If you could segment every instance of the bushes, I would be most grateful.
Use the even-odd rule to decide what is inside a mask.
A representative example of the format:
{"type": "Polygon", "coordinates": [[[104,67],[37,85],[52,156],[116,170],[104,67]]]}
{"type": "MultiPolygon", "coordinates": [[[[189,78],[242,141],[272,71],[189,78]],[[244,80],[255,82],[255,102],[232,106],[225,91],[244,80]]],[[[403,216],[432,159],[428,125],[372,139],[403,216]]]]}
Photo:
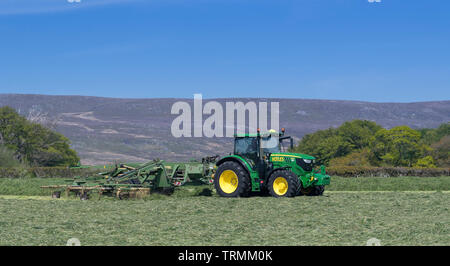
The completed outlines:
{"type": "Polygon", "coordinates": [[[374,134],[382,128],[374,122],[365,120],[355,120],[346,122],[337,128],[331,128],[324,130],[320,130],[310,134],[305,135],[300,141],[297,146],[294,147],[293,151],[296,152],[309,154],[317,158],[316,162],[323,164],[328,164],[331,159],[345,156],[351,153],[368,147],[374,134]]]}
{"type": "Polygon", "coordinates": [[[316,131],[315,133],[305,135],[296,146],[291,150],[294,152],[305,153],[316,157],[316,163],[332,166],[352,166],[367,165],[375,167],[423,167],[427,168],[436,167],[449,167],[450,127],[450,123],[442,124],[438,129],[428,129],[414,130],[407,126],[399,126],[389,129],[385,129],[371,121],[352,120],[354,121],[346,122],[339,127],[316,131]]]}
{"type": "Polygon", "coordinates": [[[14,156],[14,152],[9,149],[3,145],[0,144],[0,167],[20,167],[21,165],[20,161],[15,158],[14,156]]]}
{"type": "Polygon", "coordinates": [[[34,122],[29,121],[24,117],[18,114],[12,107],[0,107],[0,143],[10,150],[14,152],[14,158],[18,159],[20,162],[35,166],[76,166],[80,160],[75,151],[70,148],[70,140],[61,134],[34,122]]]}
{"type": "Polygon", "coordinates": [[[434,161],[433,157],[429,155],[423,158],[419,159],[413,166],[415,167],[424,168],[434,168],[436,167],[434,161]]]}
{"type": "Polygon", "coordinates": [[[329,165],[330,167],[349,166],[371,166],[369,161],[370,151],[366,148],[365,148],[358,151],[353,152],[345,156],[331,159],[329,165]]]}
{"type": "Polygon", "coordinates": [[[431,150],[428,146],[420,141],[421,136],[419,132],[410,128],[407,126],[398,126],[387,130],[389,129],[381,129],[376,132],[370,143],[370,149],[371,153],[369,157],[372,165],[378,166],[412,167],[427,151],[431,150]]]}
{"type": "Polygon", "coordinates": [[[327,167],[327,174],[332,176],[353,177],[387,177],[410,176],[428,177],[443,176],[450,176],[450,168],[427,168],[393,167],[369,167],[347,166],[337,166],[333,167],[327,167]]]}
{"type": "Polygon", "coordinates": [[[17,178],[28,177],[51,178],[63,178],[86,177],[91,176],[96,174],[101,171],[98,169],[91,169],[87,168],[83,169],[73,169],[65,167],[34,167],[26,169],[18,167],[20,168],[0,168],[0,178],[17,178]]]}
{"type": "Polygon", "coordinates": [[[432,144],[431,147],[433,150],[431,153],[436,162],[437,165],[440,166],[446,167],[450,167],[450,135],[448,135],[443,137],[437,142],[432,144]]]}
{"type": "Polygon", "coordinates": [[[13,178],[26,177],[30,176],[30,174],[27,169],[27,165],[21,162],[15,158],[14,154],[15,153],[3,145],[0,145],[0,177],[9,177],[13,178]]]}

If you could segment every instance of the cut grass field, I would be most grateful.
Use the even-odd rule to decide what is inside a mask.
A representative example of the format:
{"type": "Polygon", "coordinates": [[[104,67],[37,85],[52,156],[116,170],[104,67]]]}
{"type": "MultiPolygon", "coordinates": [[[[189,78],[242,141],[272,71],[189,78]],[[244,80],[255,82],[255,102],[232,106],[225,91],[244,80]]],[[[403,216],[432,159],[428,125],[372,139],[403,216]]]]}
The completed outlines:
{"type": "MultiPolygon", "coordinates": [[[[390,178],[380,177],[366,177],[354,178],[334,177],[333,175],[330,186],[326,186],[326,191],[450,191],[450,176],[434,177],[394,177],[390,178]]],[[[40,186],[63,184],[69,179],[59,178],[0,178],[0,195],[17,195],[40,196],[49,195],[49,191],[40,188],[40,186]]],[[[186,190],[191,190],[192,188],[181,187],[176,194],[185,195],[186,190]]],[[[196,188],[197,192],[201,188],[196,188]]],[[[204,186],[204,188],[209,186],[204,186]]]]}
{"type": "Polygon", "coordinates": [[[0,240],[0,245],[65,245],[67,240],[74,237],[80,239],[82,245],[365,245],[369,238],[378,238],[382,245],[450,245],[450,177],[420,178],[409,177],[393,178],[333,178],[323,197],[301,197],[277,199],[269,197],[227,198],[195,196],[202,187],[182,187],[171,197],[154,195],[145,200],[119,200],[107,199],[82,201],[75,199],[52,199],[33,188],[62,180],[46,179],[0,179],[0,240]],[[21,188],[10,188],[13,183],[21,188]]]}
{"type": "Polygon", "coordinates": [[[287,199],[264,198],[260,197],[229,199],[214,197],[195,197],[158,199],[147,201],[138,200],[118,201],[42,200],[32,199],[0,199],[0,206],[0,245],[65,245],[67,240],[74,237],[80,239],[82,245],[365,245],[367,240],[374,237],[380,239],[382,245],[449,245],[450,203],[448,192],[364,192],[360,193],[338,192],[328,192],[324,197],[299,197],[287,199]]]}

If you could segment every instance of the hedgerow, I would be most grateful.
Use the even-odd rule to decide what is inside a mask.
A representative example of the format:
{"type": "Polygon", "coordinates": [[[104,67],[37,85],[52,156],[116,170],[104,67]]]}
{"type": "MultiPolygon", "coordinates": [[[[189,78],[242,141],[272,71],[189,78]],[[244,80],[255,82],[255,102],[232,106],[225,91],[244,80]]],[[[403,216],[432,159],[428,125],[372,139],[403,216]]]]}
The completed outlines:
{"type": "Polygon", "coordinates": [[[50,178],[67,178],[82,177],[86,177],[94,175],[101,171],[98,169],[91,169],[87,168],[83,169],[74,169],[66,167],[32,167],[27,169],[19,168],[0,168],[0,178],[18,178],[27,177],[50,178]]]}
{"type": "Polygon", "coordinates": [[[353,177],[387,177],[410,176],[428,177],[443,176],[450,176],[450,168],[425,168],[403,167],[369,167],[347,166],[337,166],[333,167],[327,167],[327,174],[332,176],[353,177]]]}

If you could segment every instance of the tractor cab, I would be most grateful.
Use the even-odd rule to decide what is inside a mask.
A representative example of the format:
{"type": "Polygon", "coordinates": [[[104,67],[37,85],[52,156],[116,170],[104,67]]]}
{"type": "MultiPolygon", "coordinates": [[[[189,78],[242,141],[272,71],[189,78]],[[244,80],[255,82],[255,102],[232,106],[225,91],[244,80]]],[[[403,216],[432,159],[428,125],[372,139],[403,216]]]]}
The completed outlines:
{"type": "Polygon", "coordinates": [[[320,171],[314,171],[314,166],[315,158],[309,155],[289,152],[289,148],[293,149],[293,138],[289,136],[285,136],[284,128],[279,132],[272,130],[263,133],[258,130],[256,134],[239,134],[235,135],[234,147],[234,152],[228,156],[221,158],[216,164],[218,168],[214,178],[218,193],[222,196],[228,197],[243,196],[250,192],[267,191],[275,197],[300,195],[302,191],[306,194],[322,194],[324,186],[329,184],[330,177],[325,174],[325,168],[322,166],[320,171]]]}
{"type": "Polygon", "coordinates": [[[282,133],[279,133],[274,130],[262,133],[258,130],[257,134],[239,134],[235,135],[234,150],[234,154],[240,156],[246,160],[253,168],[257,166],[258,162],[263,161],[268,159],[272,153],[278,153],[287,152],[288,148],[293,148],[293,141],[292,137],[288,136],[284,136],[284,129],[282,129],[282,133]],[[290,140],[290,146],[286,147],[285,143],[282,142],[285,140],[290,140]]]}

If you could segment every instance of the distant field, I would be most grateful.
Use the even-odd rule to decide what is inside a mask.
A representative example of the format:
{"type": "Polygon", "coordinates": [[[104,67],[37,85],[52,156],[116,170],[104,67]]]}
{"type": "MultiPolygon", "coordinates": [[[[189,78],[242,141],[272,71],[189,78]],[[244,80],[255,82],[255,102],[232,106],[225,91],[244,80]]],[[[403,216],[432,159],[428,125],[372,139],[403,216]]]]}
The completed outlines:
{"type": "Polygon", "coordinates": [[[51,185],[64,184],[66,179],[62,178],[0,178],[0,195],[26,195],[30,196],[43,195],[49,195],[49,192],[44,190],[40,188],[40,186],[51,185]]]}
{"type": "MultiPolygon", "coordinates": [[[[375,177],[346,178],[333,176],[331,180],[331,185],[326,187],[326,191],[445,191],[450,190],[450,176],[436,177],[395,177],[389,178],[375,177]]],[[[49,192],[39,188],[40,186],[47,185],[64,184],[67,179],[61,178],[30,178],[16,179],[0,178],[0,195],[17,195],[40,196],[49,195],[49,192]]],[[[186,187],[182,187],[175,193],[182,195],[188,190],[186,187]]],[[[209,186],[203,186],[206,188],[209,186]]]]}
{"type": "Polygon", "coordinates": [[[434,177],[372,177],[346,178],[333,176],[331,179],[331,184],[325,188],[328,190],[337,191],[446,191],[450,190],[450,176],[434,177]]]}

